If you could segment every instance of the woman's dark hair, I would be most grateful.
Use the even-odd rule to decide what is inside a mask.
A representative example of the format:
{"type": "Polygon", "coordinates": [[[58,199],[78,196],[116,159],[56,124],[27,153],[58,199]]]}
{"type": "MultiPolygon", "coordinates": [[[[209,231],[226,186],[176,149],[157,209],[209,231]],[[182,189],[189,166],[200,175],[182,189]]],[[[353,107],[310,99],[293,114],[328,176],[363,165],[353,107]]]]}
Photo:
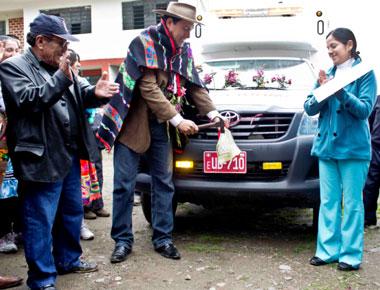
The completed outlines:
{"type": "Polygon", "coordinates": [[[8,34],[5,36],[7,36],[14,39],[21,41],[19,37],[17,35],[13,34],[8,34]]]}
{"type": "Polygon", "coordinates": [[[181,18],[173,17],[174,16],[163,15],[162,18],[164,20],[165,24],[168,18],[172,18],[173,19],[173,23],[176,24],[179,20],[180,22],[181,18]]]}
{"type": "Polygon", "coordinates": [[[26,39],[27,37],[27,43],[32,47],[36,46],[35,45],[35,43],[36,37],[37,35],[31,32],[28,32],[26,39]]]}
{"type": "Polygon", "coordinates": [[[361,53],[358,51],[356,51],[357,47],[357,42],[354,34],[350,29],[346,28],[336,28],[327,34],[326,39],[331,35],[337,40],[345,45],[347,45],[348,41],[352,39],[353,45],[351,52],[351,56],[355,58],[360,58],[359,54],[361,53]]]}
{"type": "Polygon", "coordinates": [[[68,50],[70,53],[68,57],[68,58],[70,62],[70,66],[74,65],[76,61],[80,62],[80,59],[79,54],[78,54],[72,49],[68,49],[68,50]]]}

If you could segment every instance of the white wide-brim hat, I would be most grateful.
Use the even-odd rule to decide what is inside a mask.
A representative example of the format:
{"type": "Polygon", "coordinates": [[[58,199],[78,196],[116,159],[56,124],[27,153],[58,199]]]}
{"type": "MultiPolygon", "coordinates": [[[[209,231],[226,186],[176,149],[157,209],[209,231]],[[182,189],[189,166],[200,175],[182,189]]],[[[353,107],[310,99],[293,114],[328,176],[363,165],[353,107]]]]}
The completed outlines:
{"type": "Polygon", "coordinates": [[[178,18],[189,21],[189,22],[202,24],[201,22],[196,19],[196,8],[193,6],[185,3],[173,2],[169,2],[169,3],[166,10],[161,9],[157,9],[151,10],[154,12],[160,15],[165,15],[178,18]]]}

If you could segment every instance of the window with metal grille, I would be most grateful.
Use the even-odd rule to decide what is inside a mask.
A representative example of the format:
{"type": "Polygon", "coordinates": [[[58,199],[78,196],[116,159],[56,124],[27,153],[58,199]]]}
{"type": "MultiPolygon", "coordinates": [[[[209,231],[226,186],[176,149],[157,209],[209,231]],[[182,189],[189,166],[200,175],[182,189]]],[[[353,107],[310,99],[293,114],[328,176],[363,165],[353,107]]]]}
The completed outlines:
{"type": "Polygon", "coordinates": [[[6,33],[6,21],[0,21],[0,35],[5,35],[6,33]]]}
{"type": "Polygon", "coordinates": [[[144,28],[144,7],[143,5],[133,6],[133,25],[134,29],[139,29],[144,28]]]}
{"type": "Polygon", "coordinates": [[[82,6],[80,7],[75,7],[55,9],[44,10],[40,10],[40,12],[47,14],[59,16],[64,18],[66,25],[68,29],[71,34],[78,34],[91,33],[91,6],[82,6]]]}
{"type": "Polygon", "coordinates": [[[160,16],[151,11],[154,9],[166,9],[167,6],[170,0],[151,0],[149,1],[137,0],[135,1],[122,2],[122,10],[123,30],[137,29],[141,29],[149,26],[157,24],[160,20],[160,16]]]}
{"type": "MultiPolygon", "coordinates": [[[[156,9],[166,10],[167,6],[167,3],[157,3],[156,5],[156,9]]],[[[157,14],[156,15],[156,23],[159,23],[160,21],[161,15],[157,14]]]]}

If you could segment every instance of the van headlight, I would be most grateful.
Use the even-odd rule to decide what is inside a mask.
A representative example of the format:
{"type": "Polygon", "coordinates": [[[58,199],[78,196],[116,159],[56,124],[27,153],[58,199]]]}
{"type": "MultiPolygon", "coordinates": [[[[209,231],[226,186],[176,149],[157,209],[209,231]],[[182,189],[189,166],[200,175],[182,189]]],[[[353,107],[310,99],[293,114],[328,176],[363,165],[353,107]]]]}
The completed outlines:
{"type": "Polygon", "coordinates": [[[314,135],[317,133],[318,127],[318,120],[319,114],[318,114],[314,116],[309,116],[305,113],[304,112],[300,123],[300,125],[297,134],[298,136],[307,135],[314,135]]]}

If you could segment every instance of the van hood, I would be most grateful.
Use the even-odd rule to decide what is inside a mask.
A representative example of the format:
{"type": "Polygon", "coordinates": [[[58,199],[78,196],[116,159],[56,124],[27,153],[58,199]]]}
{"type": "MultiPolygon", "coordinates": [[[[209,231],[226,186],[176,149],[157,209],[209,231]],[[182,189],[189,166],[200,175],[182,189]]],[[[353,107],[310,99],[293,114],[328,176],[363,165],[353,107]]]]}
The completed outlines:
{"type": "Polygon", "coordinates": [[[232,109],[233,107],[240,108],[255,108],[255,110],[265,111],[269,111],[274,108],[294,110],[297,111],[303,110],[303,106],[307,96],[311,92],[302,90],[272,90],[268,89],[264,90],[250,90],[228,89],[222,90],[210,90],[209,94],[215,105],[220,109],[232,109]]]}

